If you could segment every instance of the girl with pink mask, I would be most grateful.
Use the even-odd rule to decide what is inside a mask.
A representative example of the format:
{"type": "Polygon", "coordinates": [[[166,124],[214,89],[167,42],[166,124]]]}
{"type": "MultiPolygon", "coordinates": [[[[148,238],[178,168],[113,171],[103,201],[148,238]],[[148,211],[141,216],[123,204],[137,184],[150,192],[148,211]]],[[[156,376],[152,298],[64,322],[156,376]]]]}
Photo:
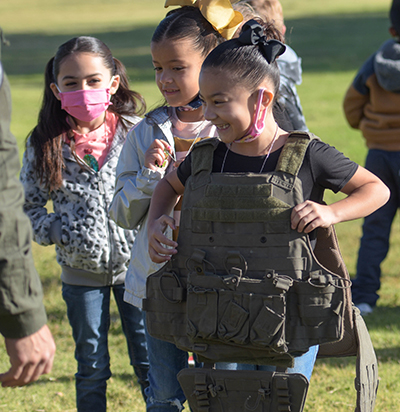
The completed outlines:
{"type": "Polygon", "coordinates": [[[134,232],[122,229],[109,219],[108,208],[113,197],[116,165],[129,129],[141,119],[136,115],[144,112],[145,105],[141,95],[129,89],[125,68],[111,53],[108,47],[98,39],[90,37],[76,37],[60,46],[55,56],[48,62],[45,73],[45,90],[38,123],[28,138],[20,177],[25,189],[25,211],[31,219],[35,242],[44,246],[55,244],[58,262],[61,267],[62,293],[67,306],[67,312],[76,346],[74,353],[79,366],[76,375],[76,395],[78,412],[87,411],[106,412],[106,391],[107,379],[111,376],[107,338],[110,321],[110,299],[113,292],[119,310],[123,331],[126,337],[130,360],[143,393],[148,384],[147,376],[148,366],[147,347],[144,330],[142,311],[123,301],[125,275],[130,259],[130,251],[134,238],[134,232]],[[52,203],[54,212],[49,212],[45,206],[50,199],[52,203]]]}

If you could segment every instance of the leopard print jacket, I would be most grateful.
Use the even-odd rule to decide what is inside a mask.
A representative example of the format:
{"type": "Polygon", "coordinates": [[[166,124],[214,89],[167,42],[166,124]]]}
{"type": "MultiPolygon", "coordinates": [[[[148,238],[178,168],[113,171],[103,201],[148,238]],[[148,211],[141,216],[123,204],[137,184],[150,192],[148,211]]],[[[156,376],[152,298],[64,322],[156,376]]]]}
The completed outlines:
{"type": "MultiPolygon", "coordinates": [[[[130,259],[130,250],[134,240],[134,231],[121,229],[109,218],[108,209],[114,194],[116,165],[126,137],[126,133],[120,124],[117,129],[109,152],[101,169],[97,172],[90,168],[81,166],[73,156],[69,145],[64,143],[63,152],[65,167],[63,174],[63,185],[58,189],[50,192],[42,186],[34,170],[35,155],[29,137],[27,143],[27,148],[24,154],[20,177],[25,189],[25,202],[24,209],[31,221],[35,240],[38,244],[45,246],[56,243],[57,262],[63,267],[78,269],[78,273],[90,277],[97,276],[96,282],[105,285],[114,283],[114,277],[121,279],[121,274],[125,275],[130,259]],[[46,205],[50,199],[54,210],[49,212],[46,205]]],[[[135,125],[141,118],[136,117],[127,119],[135,125]]]]}

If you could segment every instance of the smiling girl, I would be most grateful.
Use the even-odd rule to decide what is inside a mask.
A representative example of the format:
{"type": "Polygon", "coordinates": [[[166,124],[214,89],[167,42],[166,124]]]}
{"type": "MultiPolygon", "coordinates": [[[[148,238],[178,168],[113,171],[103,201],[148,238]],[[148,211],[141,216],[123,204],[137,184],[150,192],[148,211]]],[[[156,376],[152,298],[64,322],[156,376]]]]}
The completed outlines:
{"type": "Polygon", "coordinates": [[[42,246],[56,245],[57,260],[61,267],[62,292],[76,345],[74,353],[79,366],[76,375],[76,398],[78,411],[106,411],[106,384],[111,375],[108,348],[108,331],[110,324],[110,301],[112,292],[117,304],[127,344],[131,363],[143,391],[147,384],[148,361],[144,328],[141,310],[123,302],[124,280],[134,237],[132,232],[121,229],[108,217],[108,208],[114,192],[115,172],[117,161],[129,128],[141,119],[135,114],[140,113],[144,102],[140,95],[130,90],[124,65],[113,57],[108,47],[98,39],[91,37],[76,37],[61,45],[46,67],[44,96],[38,124],[27,139],[27,147],[20,176],[25,189],[25,210],[32,223],[35,241],[42,246]],[[52,202],[54,212],[49,212],[46,207],[48,201],[52,202]]]}
{"type": "MultiPolygon", "coordinates": [[[[274,276],[293,277],[295,281],[309,283],[313,269],[312,249],[316,239],[316,229],[329,227],[337,223],[359,218],[371,213],[387,201],[389,193],[387,188],[377,177],[348,159],[339,151],[311,135],[297,132],[294,137],[277,125],[272,110],[279,86],[279,71],[275,60],[284,50],[283,44],[276,40],[267,40],[263,26],[252,20],[245,24],[239,38],[225,42],[212,51],[203,63],[199,84],[205,119],[216,126],[220,140],[212,139],[198,143],[178,168],[165,176],[154,190],[148,215],[149,254],[154,263],[170,262],[164,271],[175,275],[179,284],[179,273],[189,284],[191,273],[189,261],[198,259],[201,263],[196,267],[203,276],[202,286],[192,285],[187,291],[199,294],[197,310],[201,313],[209,301],[218,306],[207,294],[215,296],[218,291],[207,284],[205,279],[220,276],[229,279],[240,270],[237,283],[248,273],[251,279],[266,279],[268,275],[274,276]],[[170,229],[175,229],[176,223],[169,213],[184,192],[180,236],[177,243],[164,234],[170,229]],[[329,205],[322,203],[325,189],[346,194],[345,198],[329,205]],[[241,258],[234,261],[236,271],[230,272],[228,262],[229,252],[241,258]]],[[[240,343],[244,346],[252,339],[250,322],[240,322],[248,317],[252,293],[233,297],[233,315],[223,323],[211,318],[209,328],[191,324],[186,312],[187,334],[192,333],[196,344],[204,348],[218,338],[233,345],[240,343]]],[[[299,357],[295,351],[293,372],[301,373],[310,379],[319,343],[324,341],[312,338],[299,357]]],[[[285,339],[272,332],[270,339],[259,343],[268,346],[267,342],[275,344],[273,351],[285,353],[285,339]]],[[[271,365],[239,365],[239,369],[269,369],[271,365]]],[[[261,330],[266,335],[269,325],[266,321],[261,330]]],[[[284,320],[286,311],[278,314],[284,320]]],[[[154,277],[161,276],[162,269],[154,277]]],[[[161,323],[164,317],[156,320],[161,323]]]]}

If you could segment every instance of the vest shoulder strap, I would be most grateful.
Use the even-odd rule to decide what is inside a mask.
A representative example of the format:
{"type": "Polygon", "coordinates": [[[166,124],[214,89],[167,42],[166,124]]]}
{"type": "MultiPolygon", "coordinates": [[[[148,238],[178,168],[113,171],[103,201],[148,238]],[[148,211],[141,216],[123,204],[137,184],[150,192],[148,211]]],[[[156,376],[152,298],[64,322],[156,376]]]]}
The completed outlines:
{"type": "MultiPolygon", "coordinates": [[[[303,162],[308,145],[311,140],[320,138],[311,133],[300,131],[296,131],[290,133],[279,158],[276,170],[282,172],[297,176],[299,170],[303,162]]],[[[213,161],[213,154],[219,143],[219,138],[210,138],[208,139],[203,139],[194,146],[192,153],[192,163],[191,167],[193,176],[196,176],[203,172],[211,174],[213,161]]]]}
{"type": "Polygon", "coordinates": [[[295,131],[290,133],[288,138],[284,146],[280,156],[278,160],[277,166],[275,170],[279,172],[283,172],[294,176],[298,176],[297,175],[301,166],[302,165],[307,148],[311,140],[319,138],[313,134],[308,132],[299,131],[295,131]]]}
{"type": "Polygon", "coordinates": [[[195,176],[204,171],[211,173],[212,169],[213,161],[213,154],[219,143],[219,138],[212,138],[204,139],[194,145],[192,152],[192,166],[191,164],[192,175],[195,176]]]}

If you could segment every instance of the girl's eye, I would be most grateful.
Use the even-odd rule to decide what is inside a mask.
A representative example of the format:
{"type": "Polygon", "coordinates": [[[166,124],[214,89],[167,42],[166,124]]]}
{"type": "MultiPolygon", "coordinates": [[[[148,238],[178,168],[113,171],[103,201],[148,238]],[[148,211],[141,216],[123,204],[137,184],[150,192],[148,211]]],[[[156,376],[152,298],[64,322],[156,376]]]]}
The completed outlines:
{"type": "Polygon", "coordinates": [[[160,67],[154,67],[154,71],[158,72],[162,70],[162,68],[160,67]]]}
{"type": "Polygon", "coordinates": [[[173,70],[178,71],[182,70],[185,68],[183,67],[174,67],[173,70]]]}

